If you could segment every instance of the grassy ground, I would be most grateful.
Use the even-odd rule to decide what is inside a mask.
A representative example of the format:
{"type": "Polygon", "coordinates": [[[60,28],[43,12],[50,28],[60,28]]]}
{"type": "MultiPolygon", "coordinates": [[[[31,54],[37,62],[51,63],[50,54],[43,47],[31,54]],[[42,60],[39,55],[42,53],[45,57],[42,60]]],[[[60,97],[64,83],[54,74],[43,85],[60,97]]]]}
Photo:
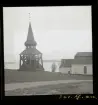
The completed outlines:
{"type": "Polygon", "coordinates": [[[45,72],[43,71],[39,72],[41,71],[33,72],[21,71],[9,70],[5,70],[5,74],[4,72],[5,78],[5,83],[16,83],[23,82],[21,83],[25,82],[29,82],[42,81],[47,81],[62,80],[71,80],[75,79],[80,80],[91,80],[92,78],[92,76],[80,75],[66,75],[58,73],[54,73],[46,71],[45,72]]]}
{"type": "Polygon", "coordinates": [[[6,91],[5,94],[7,96],[15,96],[19,95],[17,96],[24,95],[45,95],[60,94],[92,94],[93,92],[93,86],[92,82],[83,82],[81,83],[75,83],[61,84],[56,85],[42,86],[34,88],[27,88],[21,89],[17,89],[13,91],[6,91]]]}

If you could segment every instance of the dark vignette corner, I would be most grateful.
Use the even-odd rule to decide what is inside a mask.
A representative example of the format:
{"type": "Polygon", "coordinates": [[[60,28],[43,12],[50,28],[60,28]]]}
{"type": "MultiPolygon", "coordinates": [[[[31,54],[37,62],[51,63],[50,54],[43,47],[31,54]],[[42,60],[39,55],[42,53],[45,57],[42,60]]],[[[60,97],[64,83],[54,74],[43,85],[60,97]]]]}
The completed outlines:
{"type": "MultiPolygon", "coordinates": [[[[92,10],[91,8],[92,14],[92,42],[93,42],[92,46],[93,50],[93,87],[94,95],[97,95],[98,98],[98,89],[97,82],[98,84],[97,77],[98,74],[97,59],[98,56],[97,53],[98,55],[97,50],[98,52],[97,47],[97,42],[96,44],[97,40],[97,34],[98,36],[97,31],[97,18],[98,20],[97,15],[97,7],[98,9],[97,5],[92,5],[92,10]]],[[[3,7],[0,7],[0,24],[1,22],[0,27],[0,33],[1,31],[0,38],[0,52],[1,50],[0,55],[1,60],[0,64],[1,70],[0,68],[1,72],[0,71],[1,76],[0,74],[1,80],[1,95],[3,99],[4,93],[4,42],[3,37],[4,39],[3,32],[3,7]]],[[[52,96],[55,97],[56,99],[56,96],[52,96]]],[[[41,97],[40,95],[39,99],[41,97]]],[[[30,96],[29,98],[31,99],[30,96]]]]}
{"type": "Polygon", "coordinates": [[[1,98],[3,98],[4,94],[4,45],[3,36],[4,38],[3,33],[3,8],[4,7],[0,6],[0,60],[1,58],[0,67],[0,77],[1,83],[0,81],[1,85],[1,93],[0,91],[1,95],[1,98]]]}
{"type": "Polygon", "coordinates": [[[97,7],[98,9],[97,5],[92,5],[92,10],[91,8],[92,14],[92,42],[93,56],[93,91],[95,96],[96,94],[98,98],[98,88],[97,84],[98,84],[97,78],[98,74],[98,66],[97,65],[98,53],[97,44],[98,46],[97,41],[98,43],[97,39],[98,41],[97,37],[98,35],[97,26],[97,22],[96,21],[98,20],[97,15],[97,7]]]}

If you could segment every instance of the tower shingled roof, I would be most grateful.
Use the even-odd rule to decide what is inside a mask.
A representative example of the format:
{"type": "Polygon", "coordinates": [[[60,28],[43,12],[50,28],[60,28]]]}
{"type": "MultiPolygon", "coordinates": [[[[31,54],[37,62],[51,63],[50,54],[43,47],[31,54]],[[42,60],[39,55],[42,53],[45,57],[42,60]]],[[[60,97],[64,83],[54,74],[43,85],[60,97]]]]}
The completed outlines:
{"type": "Polygon", "coordinates": [[[27,39],[25,43],[25,46],[36,46],[37,44],[35,40],[34,39],[33,33],[32,30],[31,23],[29,23],[29,26],[27,39]]]}
{"type": "Polygon", "coordinates": [[[25,49],[22,53],[21,51],[20,55],[32,55],[35,54],[33,55],[38,54],[42,54],[40,51],[35,48],[27,48],[29,49],[25,49]]]}

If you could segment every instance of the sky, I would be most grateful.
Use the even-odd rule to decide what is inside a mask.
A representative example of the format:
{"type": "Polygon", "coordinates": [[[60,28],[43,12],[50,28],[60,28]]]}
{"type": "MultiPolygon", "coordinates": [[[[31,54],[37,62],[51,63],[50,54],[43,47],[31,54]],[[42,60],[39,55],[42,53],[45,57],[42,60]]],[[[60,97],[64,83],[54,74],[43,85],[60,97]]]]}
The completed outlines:
{"type": "Polygon", "coordinates": [[[37,43],[37,44],[36,48],[41,52],[43,53],[43,59],[47,60],[56,59],[58,60],[63,59],[72,59],[77,52],[92,52],[92,36],[91,11],[91,6],[59,6],[53,7],[49,6],[51,7],[4,7],[3,10],[3,20],[4,28],[3,26],[4,32],[4,53],[5,57],[4,57],[6,62],[14,61],[18,61],[19,59],[19,54],[25,49],[24,42],[26,41],[28,30],[29,25],[29,21],[31,21],[32,28],[33,34],[34,32],[34,37],[37,43]],[[31,19],[29,19],[29,12],[30,14],[31,19]]]}

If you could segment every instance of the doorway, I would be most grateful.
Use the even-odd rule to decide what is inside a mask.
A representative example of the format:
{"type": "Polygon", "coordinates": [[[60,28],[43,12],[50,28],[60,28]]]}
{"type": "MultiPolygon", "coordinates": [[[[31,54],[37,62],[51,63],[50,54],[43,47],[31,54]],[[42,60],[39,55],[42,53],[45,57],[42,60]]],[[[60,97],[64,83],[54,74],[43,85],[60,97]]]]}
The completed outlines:
{"type": "Polygon", "coordinates": [[[87,66],[84,66],[84,74],[87,74],[87,66]]]}

